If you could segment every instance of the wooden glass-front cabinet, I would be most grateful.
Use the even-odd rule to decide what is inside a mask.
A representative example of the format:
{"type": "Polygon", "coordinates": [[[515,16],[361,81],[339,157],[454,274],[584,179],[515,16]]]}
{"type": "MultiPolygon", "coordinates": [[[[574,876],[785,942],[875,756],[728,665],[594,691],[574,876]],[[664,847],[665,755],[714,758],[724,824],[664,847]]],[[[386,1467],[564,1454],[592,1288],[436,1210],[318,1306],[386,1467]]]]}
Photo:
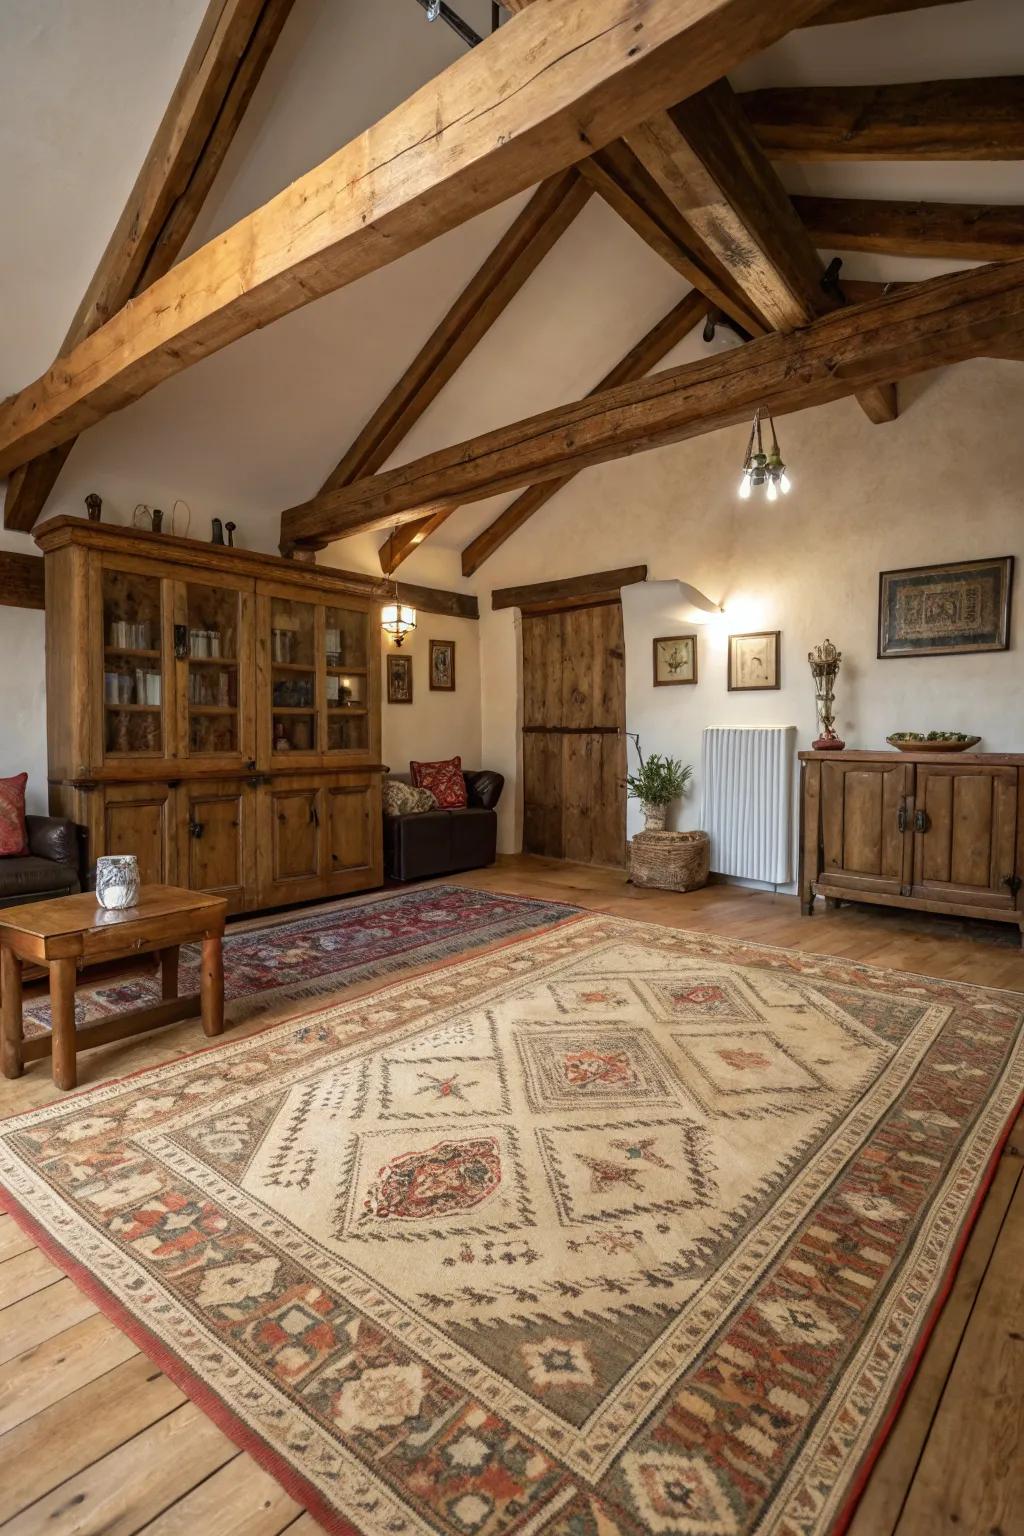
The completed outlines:
{"type": "Polygon", "coordinates": [[[135,852],[144,878],[224,894],[232,910],[291,903],[379,884],[382,877],[380,791],[379,602],[369,578],[194,541],[60,518],[44,524],[37,539],[46,554],[48,743],[52,809],[72,816],[86,829],[90,863],[105,852],[135,852]]]}
{"type": "Polygon", "coordinates": [[[851,899],[1020,922],[1024,934],[1024,903],[1021,899],[1024,850],[1024,756],[1005,754],[914,754],[857,752],[809,753],[802,753],[802,824],[800,893],[803,911],[809,913],[818,894],[832,901],[851,899]]]}

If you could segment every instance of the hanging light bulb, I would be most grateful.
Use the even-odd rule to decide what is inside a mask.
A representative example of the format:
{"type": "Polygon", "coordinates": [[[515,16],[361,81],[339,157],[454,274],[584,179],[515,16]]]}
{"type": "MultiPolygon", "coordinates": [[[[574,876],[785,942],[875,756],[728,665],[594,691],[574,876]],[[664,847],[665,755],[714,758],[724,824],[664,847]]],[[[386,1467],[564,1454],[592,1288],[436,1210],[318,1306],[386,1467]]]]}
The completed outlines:
{"type": "Polygon", "coordinates": [[[417,616],[415,608],[400,601],[397,578],[396,576],[393,600],[383,606],[381,613],[381,622],[384,633],[393,638],[396,648],[401,647],[407,634],[411,633],[416,628],[417,616]]]}
{"type": "Polygon", "coordinates": [[[767,500],[775,502],[780,494],[787,495],[792,487],[782,458],[772,417],[767,417],[771,432],[771,446],[769,452],[765,453],[762,435],[762,407],[758,407],[755,412],[747,445],[738,493],[741,499],[749,500],[753,488],[764,487],[767,500]]]}

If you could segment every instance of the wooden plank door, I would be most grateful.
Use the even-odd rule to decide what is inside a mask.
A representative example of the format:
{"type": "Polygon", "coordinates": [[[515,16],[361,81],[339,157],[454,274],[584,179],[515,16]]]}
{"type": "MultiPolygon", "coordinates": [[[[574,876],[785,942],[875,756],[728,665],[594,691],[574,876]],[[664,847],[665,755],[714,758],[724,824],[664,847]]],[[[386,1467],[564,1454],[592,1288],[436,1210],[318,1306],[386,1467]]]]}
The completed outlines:
{"type": "Polygon", "coordinates": [[[918,765],[914,821],[914,896],[1011,911],[1016,905],[1013,880],[1016,871],[1017,767],[966,764],[954,766],[918,765]]]}
{"type": "Polygon", "coordinates": [[[624,651],[621,603],[613,602],[555,612],[523,613],[523,709],[524,851],[587,863],[621,866],[625,859],[625,714],[624,651]]]}
{"type": "Polygon", "coordinates": [[[910,806],[913,778],[913,766],[903,763],[826,762],[822,762],[821,793],[822,881],[830,885],[847,887],[853,895],[857,890],[908,894],[913,840],[910,806]]]}

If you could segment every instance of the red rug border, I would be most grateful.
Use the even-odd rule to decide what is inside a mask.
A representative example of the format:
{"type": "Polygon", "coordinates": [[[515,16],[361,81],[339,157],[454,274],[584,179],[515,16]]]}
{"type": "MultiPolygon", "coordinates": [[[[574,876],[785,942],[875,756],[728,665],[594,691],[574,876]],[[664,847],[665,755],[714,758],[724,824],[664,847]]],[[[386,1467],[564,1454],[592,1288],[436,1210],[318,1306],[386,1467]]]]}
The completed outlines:
{"type": "MultiPolygon", "coordinates": [[[[318,1490],[281,1457],[145,1326],[28,1214],[10,1191],[0,1184],[0,1206],[38,1246],[142,1352],[242,1450],[253,1457],[332,1536],[365,1536],[364,1532],[328,1504],[318,1490]]],[[[998,1138],[944,1274],[943,1280],[883,1419],[866,1453],[828,1536],[846,1536],[876,1463],[891,1433],[955,1283],[967,1247],[1017,1119],[1024,1110],[1023,1092],[998,1138]]],[[[220,1039],[166,1062],[156,1063],[99,1084],[89,1085],[35,1108],[40,1110],[111,1084],[127,1082],[170,1065],[220,1050],[322,1010],[314,1008],[287,1015],[236,1041],[220,1039]]],[[[391,977],[362,995],[367,997],[402,980],[411,980],[459,962],[447,956],[405,977],[391,977]]],[[[465,959],[480,959],[536,935],[522,933],[465,955],[465,959]]],[[[542,931],[552,932],[594,916],[611,916],[598,909],[582,909],[542,931]]],[[[0,1125],[33,1111],[22,1111],[0,1118],[0,1125]]],[[[342,1005],[341,998],[323,1008],[342,1005]]],[[[969,988],[978,984],[956,982],[969,988]]],[[[895,973],[916,976],[925,973],[895,973]]]]}

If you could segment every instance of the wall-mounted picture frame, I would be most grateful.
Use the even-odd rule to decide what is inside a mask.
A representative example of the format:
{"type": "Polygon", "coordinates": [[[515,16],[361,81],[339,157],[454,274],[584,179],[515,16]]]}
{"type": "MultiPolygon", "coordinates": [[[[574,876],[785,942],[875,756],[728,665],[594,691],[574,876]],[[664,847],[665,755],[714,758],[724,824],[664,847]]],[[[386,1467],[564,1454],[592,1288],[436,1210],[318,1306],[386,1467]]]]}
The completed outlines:
{"type": "Polygon", "coordinates": [[[698,680],[697,635],[682,635],[673,637],[658,637],[653,640],[653,683],[654,687],[696,684],[698,680]]]}
{"type": "Polygon", "coordinates": [[[922,566],[879,573],[878,658],[935,656],[1009,649],[1014,556],[922,566]]]}
{"type": "Polygon", "coordinates": [[[780,666],[781,631],[768,631],[728,636],[727,691],[750,691],[777,690],[781,687],[780,666]]]}
{"type": "Polygon", "coordinates": [[[396,653],[388,653],[386,659],[387,689],[387,704],[412,704],[413,700],[412,656],[396,653]]]}
{"type": "Polygon", "coordinates": [[[429,649],[429,688],[433,691],[455,691],[455,641],[431,639],[429,649]]]}

